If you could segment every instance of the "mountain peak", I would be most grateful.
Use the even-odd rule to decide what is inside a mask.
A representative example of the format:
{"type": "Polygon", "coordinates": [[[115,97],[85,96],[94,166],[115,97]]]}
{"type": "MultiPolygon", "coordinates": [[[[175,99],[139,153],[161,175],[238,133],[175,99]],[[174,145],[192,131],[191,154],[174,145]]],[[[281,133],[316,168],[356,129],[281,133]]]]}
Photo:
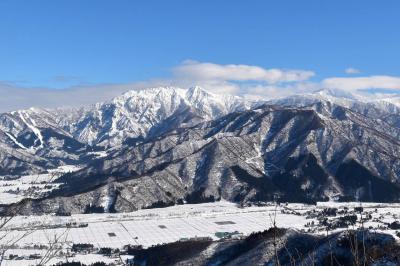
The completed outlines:
{"type": "Polygon", "coordinates": [[[161,87],[152,87],[141,89],[133,89],[126,92],[121,95],[114,98],[113,100],[117,99],[122,100],[128,99],[133,97],[150,98],[154,97],[156,95],[160,95],[160,94],[164,95],[168,95],[177,94],[181,96],[184,95],[184,90],[180,88],[176,87],[169,86],[163,87],[159,86],[161,87]]]}
{"type": "Polygon", "coordinates": [[[328,97],[343,98],[352,100],[356,100],[356,96],[351,93],[350,92],[338,89],[335,89],[329,88],[327,89],[323,89],[316,92],[314,93],[316,94],[323,97],[328,97]]]}
{"type": "Polygon", "coordinates": [[[210,96],[212,94],[210,93],[202,88],[203,87],[197,86],[193,86],[188,89],[186,93],[188,98],[206,97],[210,96]]]}

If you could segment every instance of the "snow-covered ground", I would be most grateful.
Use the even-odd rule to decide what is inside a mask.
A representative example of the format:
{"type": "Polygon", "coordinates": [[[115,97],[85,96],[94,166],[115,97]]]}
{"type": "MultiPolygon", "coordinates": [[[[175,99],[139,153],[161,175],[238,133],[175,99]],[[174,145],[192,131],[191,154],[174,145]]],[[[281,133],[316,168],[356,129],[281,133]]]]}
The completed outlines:
{"type": "Polygon", "coordinates": [[[32,198],[39,197],[56,188],[61,184],[52,182],[63,174],[76,171],[80,169],[80,166],[69,165],[65,165],[57,168],[48,170],[48,173],[22,176],[0,176],[0,204],[9,204],[17,202],[27,197],[32,198]]]}
{"type": "MultiPolygon", "coordinates": [[[[248,235],[253,232],[261,231],[271,227],[274,219],[278,227],[291,228],[307,231],[317,234],[326,234],[326,229],[320,225],[317,217],[310,218],[310,214],[320,212],[327,208],[347,209],[350,213],[354,214],[354,208],[359,207],[361,203],[342,203],[326,202],[315,205],[291,204],[276,206],[272,203],[261,207],[256,206],[241,208],[232,203],[222,201],[220,202],[191,205],[189,204],[157,209],[140,210],[132,213],[107,214],[82,214],[65,217],[47,215],[26,217],[20,216],[14,218],[0,233],[1,245],[16,244],[5,254],[42,254],[43,250],[31,249],[35,245],[48,245],[54,238],[59,238],[63,245],[64,253],[75,243],[88,243],[93,244],[95,248],[107,247],[120,249],[127,245],[140,245],[144,247],[196,237],[209,237],[218,241],[217,232],[233,232],[237,231],[244,236],[248,235]],[[311,221],[315,225],[310,227],[311,221]],[[67,223],[74,225],[68,227],[67,223]]],[[[387,230],[387,224],[400,219],[400,204],[363,203],[364,215],[371,214],[371,219],[364,223],[365,227],[380,231],[384,231],[396,236],[396,230],[387,230]]],[[[93,260],[110,262],[112,260],[117,262],[118,258],[103,257],[97,254],[80,255],[68,259],[78,261],[93,262],[93,260]]],[[[6,265],[27,265],[36,263],[40,260],[25,260],[26,264],[21,264],[24,260],[6,260],[6,265]]],[[[65,260],[65,256],[56,260],[65,260]]]]}

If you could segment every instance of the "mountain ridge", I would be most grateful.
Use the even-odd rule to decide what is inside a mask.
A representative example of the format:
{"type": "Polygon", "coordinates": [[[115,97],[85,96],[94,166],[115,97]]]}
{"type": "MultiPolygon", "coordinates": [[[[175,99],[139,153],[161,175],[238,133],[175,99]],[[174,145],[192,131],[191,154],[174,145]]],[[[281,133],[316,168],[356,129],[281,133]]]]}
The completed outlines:
{"type": "Polygon", "coordinates": [[[24,201],[23,213],[58,212],[61,208],[74,213],[86,212],[90,206],[109,211],[129,211],[145,208],[190,202],[194,203],[224,199],[244,204],[260,201],[274,200],[300,202],[313,202],[322,200],[400,201],[400,116],[390,108],[382,109],[378,106],[349,96],[345,99],[337,92],[319,92],[314,95],[299,95],[271,101],[247,102],[243,98],[210,94],[198,87],[186,90],[175,88],[155,88],[142,91],[130,91],[105,103],[97,104],[86,113],[80,109],[75,109],[80,115],[68,113],[65,120],[57,119],[58,113],[52,113],[35,109],[0,115],[0,133],[9,150],[15,150],[20,157],[10,161],[2,167],[22,169],[21,173],[38,172],[67,163],[82,165],[81,170],[61,176],[56,182],[65,184],[44,198],[24,201]],[[6,133],[12,134],[26,149],[19,146],[6,133]],[[87,134],[95,131],[101,137],[89,138],[87,134]],[[105,151],[101,157],[95,155],[94,151],[105,151]],[[78,120],[73,124],[67,121],[76,116],[78,120]],[[25,135],[30,136],[22,143],[25,135]],[[95,138],[96,144],[90,145],[95,138]]]}

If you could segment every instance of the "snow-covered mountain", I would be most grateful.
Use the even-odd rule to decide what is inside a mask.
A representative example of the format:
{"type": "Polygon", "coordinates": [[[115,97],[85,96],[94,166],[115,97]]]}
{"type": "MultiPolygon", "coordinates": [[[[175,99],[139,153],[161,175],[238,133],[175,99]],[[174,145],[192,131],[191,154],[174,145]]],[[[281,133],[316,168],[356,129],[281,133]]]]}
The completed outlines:
{"type": "Polygon", "coordinates": [[[223,199],[242,203],[278,199],[282,201],[309,202],[332,199],[345,200],[380,201],[400,201],[400,141],[400,129],[381,120],[370,118],[344,107],[327,102],[319,102],[311,106],[302,108],[281,107],[265,105],[255,109],[232,113],[214,120],[202,122],[194,126],[175,128],[153,139],[131,145],[126,144],[115,150],[106,157],[93,161],[85,168],[77,172],[63,176],[57,181],[65,183],[63,187],[44,200],[25,203],[24,209],[27,213],[34,212],[57,212],[60,205],[69,212],[84,212],[90,205],[117,211],[131,211],[140,208],[177,204],[184,201],[193,203],[223,199]],[[104,202],[112,203],[104,206],[104,202]]]}
{"type": "Polygon", "coordinates": [[[78,163],[82,156],[89,150],[105,149],[119,145],[130,139],[143,139],[151,132],[152,136],[162,132],[172,126],[178,126],[182,124],[193,125],[198,122],[213,119],[237,110],[242,110],[248,108],[247,104],[241,97],[216,95],[208,92],[199,87],[194,87],[186,90],[172,87],[147,88],[139,91],[129,91],[105,103],[99,103],[89,107],[49,110],[35,108],[0,114],[0,143],[4,148],[0,155],[2,159],[0,166],[4,173],[16,173],[39,172],[51,167],[55,167],[64,163],[78,163]]]}
{"type": "Polygon", "coordinates": [[[245,109],[249,107],[242,98],[234,96],[225,96],[213,94],[206,91],[199,87],[194,87],[187,90],[173,87],[158,87],[138,91],[132,90],[105,103],[97,104],[86,110],[81,110],[79,116],[71,116],[65,121],[61,111],[60,120],[66,130],[72,134],[79,140],[85,143],[108,147],[120,144],[127,138],[137,138],[146,137],[152,128],[158,126],[161,122],[170,117],[185,110],[190,110],[203,120],[208,120],[219,117],[234,111],[245,109]]]}
{"type": "Polygon", "coordinates": [[[62,176],[57,182],[65,183],[44,200],[26,201],[22,210],[27,213],[59,211],[60,207],[71,212],[85,212],[89,206],[119,211],[189,202],[200,202],[222,199],[243,203],[264,200],[300,201],[305,202],[329,199],[375,201],[400,201],[400,117],[396,104],[386,100],[367,100],[356,95],[334,90],[327,90],[270,101],[248,102],[241,97],[214,95],[196,86],[187,90],[169,87],[162,87],[128,92],[107,102],[84,108],[52,110],[31,109],[4,114],[0,116],[0,144],[5,147],[0,153],[2,157],[1,168],[5,173],[40,171],[66,163],[80,164],[84,167],[79,171],[62,176]],[[105,156],[97,158],[91,151],[105,150],[105,156]]]}
{"type": "Polygon", "coordinates": [[[0,151],[0,173],[5,174],[18,174],[42,172],[62,164],[76,164],[80,162],[81,156],[88,152],[91,148],[87,145],[78,141],[73,135],[59,127],[56,117],[51,112],[41,109],[32,108],[28,110],[22,110],[9,113],[0,114],[0,144],[2,148],[0,151]]]}

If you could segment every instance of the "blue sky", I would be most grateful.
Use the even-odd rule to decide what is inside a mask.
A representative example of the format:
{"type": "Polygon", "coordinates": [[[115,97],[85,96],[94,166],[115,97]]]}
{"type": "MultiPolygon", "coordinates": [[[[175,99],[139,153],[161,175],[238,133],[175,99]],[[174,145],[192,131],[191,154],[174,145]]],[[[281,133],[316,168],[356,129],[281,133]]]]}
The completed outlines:
{"type": "MultiPolygon", "coordinates": [[[[25,88],[69,89],[73,87],[112,84],[129,84],[151,80],[174,80],[187,74],[187,70],[175,72],[188,62],[209,63],[224,66],[228,64],[252,66],[264,69],[301,70],[314,72],[307,82],[318,83],[330,78],[345,77],[363,77],[381,76],[397,79],[400,74],[400,1],[346,0],[330,1],[312,0],[302,1],[286,0],[266,1],[204,0],[200,1],[152,0],[141,1],[67,0],[52,1],[48,0],[0,0],[0,82],[10,87],[25,88]],[[349,68],[353,68],[350,74],[344,71],[349,68]]],[[[272,85],[262,79],[262,85],[272,85]]],[[[230,77],[223,82],[234,80],[230,77]]],[[[260,82],[258,78],[249,80],[260,82]]],[[[192,84],[186,79],[184,84],[192,84]]],[[[199,82],[196,78],[191,83],[199,82]]]]}

